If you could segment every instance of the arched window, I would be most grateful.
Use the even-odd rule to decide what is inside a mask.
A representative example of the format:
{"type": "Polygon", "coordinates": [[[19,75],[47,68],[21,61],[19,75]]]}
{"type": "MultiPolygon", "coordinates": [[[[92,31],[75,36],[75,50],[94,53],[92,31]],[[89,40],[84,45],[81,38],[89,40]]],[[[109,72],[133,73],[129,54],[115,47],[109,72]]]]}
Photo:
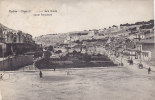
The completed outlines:
{"type": "Polygon", "coordinates": [[[13,39],[14,44],[16,42],[17,38],[15,36],[13,39]]]}

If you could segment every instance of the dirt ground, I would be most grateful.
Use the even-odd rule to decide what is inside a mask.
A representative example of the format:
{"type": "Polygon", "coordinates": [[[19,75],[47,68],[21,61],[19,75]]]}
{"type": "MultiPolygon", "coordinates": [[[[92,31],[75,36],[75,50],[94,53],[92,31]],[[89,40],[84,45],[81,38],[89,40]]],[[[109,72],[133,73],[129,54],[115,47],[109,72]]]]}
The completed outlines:
{"type": "Polygon", "coordinates": [[[133,66],[129,67],[131,68],[123,67],[107,67],[85,68],[76,68],[60,69],[56,69],[56,71],[50,70],[42,70],[43,74],[43,78],[39,78],[39,70],[22,70],[10,72],[0,72],[5,74],[4,80],[0,80],[0,89],[2,97],[2,100],[155,100],[155,87],[154,89],[155,81],[155,73],[148,74],[146,69],[142,69],[132,68],[133,66]]]}

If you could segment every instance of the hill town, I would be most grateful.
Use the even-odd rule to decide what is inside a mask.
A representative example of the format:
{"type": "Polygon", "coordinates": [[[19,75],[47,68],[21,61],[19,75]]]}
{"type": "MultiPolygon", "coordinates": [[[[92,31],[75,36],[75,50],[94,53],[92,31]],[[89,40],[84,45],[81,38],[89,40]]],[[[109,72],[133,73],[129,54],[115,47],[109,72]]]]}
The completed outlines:
{"type": "MultiPolygon", "coordinates": [[[[80,67],[93,66],[93,67],[122,65],[127,62],[131,64],[139,61],[139,66],[143,66],[142,62],[148,64],[148,66],[155,66],[154,62],[155,58],[154,53],[155,53],[154,46],[154,20],[147,21],[137,22],[133,24],[120,24],[120,26],[113,25],[108,28],[100,29],[96,29],[72,32],[60,34],[50,34],[42,36],[36,37],[32,40],[32,35],[23,32],[10,29],[1,24],[0,33],[0,52],[1,62],[9,58],[7,57],[12,57],[18,55],[30,55],[32,56],[29,64],[33,63],[33,59],[42,58],[36,61],[36,67],[41,68],[55,68],[64,67],[80,67]],[[45,58],[48,58],[49,63],[46,62],[45,58]]],[[[6,69],[10,68],[8,64],[6,69]]],[[[4,70],[5,68],[0,67],[4,70]]],[[[22,67],[22,65],[19,66],[22,67]]]]}
{"type": "MultiPolygon", "coordinates": [[[[45,47],[44,50],[48,50],[53,54],[49,57],[53,60],[64,58],[67,54],[67,56],[71,56],[72,60],[78,60],[78,61],[82,59],[80,55],[81,54],[85,54],[89,55],[93,58],[93,57],[97,58],[100,56],[102,59],[104,55],[105,56],[109,58],[113,63],[119,65],[127,62],[130,63],[139,63],[139,66],[143,66],[142,62],[148,64],[148,66],[154,66],[154,59],[155,61],[154,52],[155,52],[154,47],[154,20],[151,20],[147,21],[143,21],[130,24],[128,23],[124,24],[120,24],[120,26],[113,25],[108,28],[100,29],[96,29],[80,31],[66,33],[60,34],[49,34],[44,36],[36,37],[35,40],[38,43],[42,43],[43,47],[45,47]]],[[[104,62],[104,59],[100,60],[104,62]]],[[[109,65],[105,65],[103,66],[107,66],[109,65]]]]}

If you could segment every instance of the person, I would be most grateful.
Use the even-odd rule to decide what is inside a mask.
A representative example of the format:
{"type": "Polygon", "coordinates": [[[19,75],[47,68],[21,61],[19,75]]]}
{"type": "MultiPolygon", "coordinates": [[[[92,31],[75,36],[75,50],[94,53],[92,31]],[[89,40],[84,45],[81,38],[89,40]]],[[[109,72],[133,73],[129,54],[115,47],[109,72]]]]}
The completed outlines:
{"type": "Polygon", "coordinates": [[[71,72],[67,71],[67,75],[70,75],[70,73],[71,72]]]}
{"type": "Polygon", "coordinates": [[[3,74],[0,74],[0,79],[3,80],[3,74]]]}
{"type": "Polygon", "coordinates": [[[70,71],[68,69],[67,74],[68,75],[70,75],[70,71]]]}
{"type": "Polygon", "coordinates": [[[55,72],[55,68],[54,66],[54,70],[55,72]]]}
{"type": "Polygon", "coordinates": [[[133,60],[131,60],[131,65],[133,65],[133,60]]]}
{"type": "Polygon", "coordinates": [[[42,78],[42,71],[40,71],[39,76],[40,74],[40,78],[42,78]]]}
{"type": "Polygon", "coordinates": [[[148,69],[148,74],[150,74],[151,70],[150,66],[148,69]]]}

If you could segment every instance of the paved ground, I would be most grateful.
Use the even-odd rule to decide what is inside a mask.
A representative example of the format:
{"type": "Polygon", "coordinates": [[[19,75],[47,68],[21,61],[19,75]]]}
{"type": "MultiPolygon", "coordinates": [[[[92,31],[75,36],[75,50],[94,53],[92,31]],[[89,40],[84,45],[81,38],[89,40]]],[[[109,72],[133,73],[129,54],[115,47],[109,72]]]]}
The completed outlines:
{"type": "Polygon", "coordinates": [[[154,89],[155,81],[155,74],[153,71],[151,74],[147,74],[147,70],[145,69],[140,69],[136,68],[133,66],[115,67],[103,68],[87,68],[65,69],[58,69],[54,72],[53,70],[48,71],[46,70],[43,71],[43,78],[39,78],[39,70],[35,70],[31,66],[24,69],[20,69],[19,71],[9,72],[5,72],[5,75],[4,80],[0,80],[0,87],[3,100],[95,100],[149,100],[155,100],[155,87],[154,89]]]}

